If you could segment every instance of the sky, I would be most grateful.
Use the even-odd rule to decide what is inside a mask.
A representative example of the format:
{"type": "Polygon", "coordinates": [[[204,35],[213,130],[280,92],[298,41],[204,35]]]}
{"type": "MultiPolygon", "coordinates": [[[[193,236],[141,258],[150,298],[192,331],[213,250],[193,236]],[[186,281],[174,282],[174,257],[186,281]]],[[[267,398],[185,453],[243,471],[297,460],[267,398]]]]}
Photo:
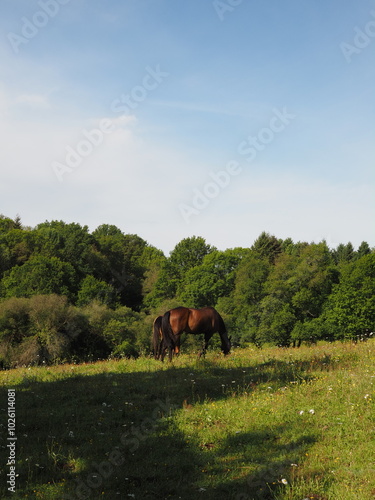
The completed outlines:
{"type": "Polygon", "coordinates": [[[79,223],[92,231],[102,224],[114,224],[126,234],[136,234],[168,255],[183,238],[199,236],[220,250],[237,247],[250,247],[263,230],[282,239],[290,237],[295,241],[319,242],[325,239],[331,248],[350,241],[357,248],[363,240],[375,247],[374,133],[375,129],[375,0],[332,1],[304,0],[1,0],[0,33],[0,165],[1,169],[0,214],[13,218],[19,215],[23,224],[32,227],[47,220],[79,223]]]}

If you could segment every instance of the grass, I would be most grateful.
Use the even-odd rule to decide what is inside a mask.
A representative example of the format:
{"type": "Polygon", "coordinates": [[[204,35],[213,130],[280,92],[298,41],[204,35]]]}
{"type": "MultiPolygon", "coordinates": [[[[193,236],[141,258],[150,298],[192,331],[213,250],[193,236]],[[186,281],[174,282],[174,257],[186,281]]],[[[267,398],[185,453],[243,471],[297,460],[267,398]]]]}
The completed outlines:
{"type": "Polygon", "coordinates": [[[133,361],[111,361],[82,365],[24,368],[1,372],[1,410],[7,409],[7,389],[14,388],[16,393],[16,493],[7,492],[7,411],[1,411],[0,497],[50,499],[116,498],[234,500],[270,499],[279,500],[365,500],[375,498],[375,341],[358,344],[325,344],[297,349],[237,349],[227,358],[210,351],[204,361],[192,355],[182,355],[171,364],[144,358],[133,361]]]}

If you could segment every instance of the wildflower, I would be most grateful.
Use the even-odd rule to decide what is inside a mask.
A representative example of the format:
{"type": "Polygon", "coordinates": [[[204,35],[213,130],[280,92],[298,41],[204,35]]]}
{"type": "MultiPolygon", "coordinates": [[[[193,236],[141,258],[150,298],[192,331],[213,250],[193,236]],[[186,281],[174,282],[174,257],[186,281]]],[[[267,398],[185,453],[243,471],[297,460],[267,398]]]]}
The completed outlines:
{"type": "Polygon", "coordinates": [[[364,399],[368,399],[370,396],[371,395],[367,394],[364,396],[364,399]]]}
{"type": "Polygon", "coordinates": [[[302,409],[299,413],[299,415],[303,415],[304,413],[304,412],[302,409]]]}
{"type": "Polygon", "coordinates": [[[284,477],[282,480],[281,478],[281,483],[285,485],[289,484],[288,483],[288,482],[284,477]]]}
{"type": "Polygon", "coordinates": [[[69,433],[69,437],[73,438],[74,436],[74,435],[73,431],[70,431],[69,433]]]}
{"type": "Polygon", "coordinates": [[[310,409],[309,412],[310,414],[314,415],[315,413],[314,409],[310,409]]]}

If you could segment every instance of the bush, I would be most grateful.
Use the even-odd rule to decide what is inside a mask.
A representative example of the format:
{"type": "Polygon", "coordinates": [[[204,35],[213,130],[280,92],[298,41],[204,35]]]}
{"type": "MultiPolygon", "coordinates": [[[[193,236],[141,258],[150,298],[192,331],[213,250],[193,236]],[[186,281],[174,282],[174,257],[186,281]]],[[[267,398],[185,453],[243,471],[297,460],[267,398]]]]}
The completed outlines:
{"type": "Polygon", "coordinates": [[[113,350],[113,355],[117,357],[134,358],[136,358],[135,359],[139,357],[139,352],[138,352],[133,344],[127,340],[125,340],[113,350]]]}
{"type": "Polygon", "coordinates": [[[3,367],[59,362],[69,358],[72,341],[87,329],[87,323],[81,313],[69,303],[65,296],[51,295],[36,295],[30,298],[12,298],[0,303],[0,357],[3,367]]]}

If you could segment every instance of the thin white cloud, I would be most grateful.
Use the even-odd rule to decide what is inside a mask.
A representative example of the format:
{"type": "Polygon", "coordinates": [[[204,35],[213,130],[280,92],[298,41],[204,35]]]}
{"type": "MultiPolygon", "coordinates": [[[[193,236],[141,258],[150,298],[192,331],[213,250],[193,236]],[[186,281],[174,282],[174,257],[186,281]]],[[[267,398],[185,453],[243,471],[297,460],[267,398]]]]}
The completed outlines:
{"type": "Polygon", "coordinates": [[[27,106],[33,108],[34,110],[41,109],[50,109],[50,103],[48,97],[44,95],[34,94],[22,94],[15,98],[15,103],[27,106]]]}

